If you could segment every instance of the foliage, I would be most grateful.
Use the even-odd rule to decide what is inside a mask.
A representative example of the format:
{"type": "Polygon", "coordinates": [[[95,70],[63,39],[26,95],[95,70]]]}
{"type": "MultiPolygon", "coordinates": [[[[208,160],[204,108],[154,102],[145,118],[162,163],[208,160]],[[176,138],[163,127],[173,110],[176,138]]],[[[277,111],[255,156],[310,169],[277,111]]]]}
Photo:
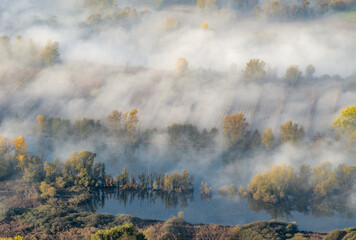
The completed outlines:
{"type": "Polygon", "coordinates": [[[247,196],[255,201],[273,204],[281,204],[291,198],[296,200],[301,198],[306,199],[311,197],[315,199],[319,199],[325,197],[335,195],[341,192],[347,192],[354,187],[353,186],[356,179],[356,168],[354,167],[341,164],[333,171],[332,166],[329,162],[324,162],[317,166],[312,170],[310,166],[306,165],[301,165],[299,173],[293,170],[293,169],[284,165],[279,165],[275,166],[261,174],[258,174],[251,180],[246,189],[240,188],[239,192],[242,197],[246,197],[247,196]]]}
{"type": "Polygon", "coordinates": [[[270,149],[273,145],[274,141],[274,136],[272,132],[272,129],[271,128],[267,128],[263,133],[261,139],[262,137],[261,141],[265,147],[266,149],[270,149]]]}
{"type": "Polygon", "coordinates": [[[110,223],[114,222],[115,217],[111,215],[83,212],[78,212],[68,208],[62,206],[46,205],[42,205],[38,207],[27,211],[23,214],[19,216],[20,220],[24,222],[33,224],[36,229],[47,231],[51,233],[55,233],[67,230],[74,227],[104,227],[110,223]]]}
{"type": "Polygon", "coordinates": [[[342,133],[351,138],[355,138],[356,140],[356,106],[349,106],[344,109],[340,109],[340,112],[339,116],[335,119],[333,123],[333,127],[334,127],[342,133]]]}
{"type": "Polygon", "coordinates": [[[229,147],[233,147],[237,145],[242,138],[244,134],[245,134],[249,125],[246,120],[243,114],[241,113],[237,113],[232,115],[228,115],[224,118],[223,123],[224,135],[226,139],[229,146],[229,147]]]}
{"type": "Polygon", "coordinates": [[[245,69],[242,76],[243,80],[247,81],[251,81],[258,82],[262,80],[266,73],[265,68],[265,62],[261,60],[257,59],[251,59],[246,65],[245,69]]]}
{"type": "Polygon", "coordinates": [[[1,238],[0,236],[0,240],[23,240],[24,238],[20,236],[16,236],[12,238],[1,238]]]}
{"type": "Polygon", "coordinates": [[[214,143],[214,139],[216,135],[217,131],[217,129],[215,128],[211,128],[209,132],[205,129],[204,129],[200,132],[197,127],[191,124],[171,124],[167,129],[167,131],[169,138],[170,143],[176,145],[185,145],[198,146],[205,147],[210,146],[214,143]]]}
{"type": "Polygon", "coordinates": [[[197,0],[197,6],[201,8],[210,8],[215,6],[216,2],[216,0],[197,0]]]}
{"type": "Polygon", "coordinates": [[[137,231],[135,227],[131,224],[126,224],[124,225],[115,227],[108,230],[100,230],[96,233],[92,235],[91,234],[91,239],[94,240],[105,240],[114,239],[121,240],[119,239],[134,240],[144,240],[145,238],[143,234],[138,232],[137,231]]]}
{"type": "Polygon", "coordinates": [[[294,143],[294,144],[299,142],[305,135],[304,128],[297,123],[292,124],[294,123],[291,121],[287,121],[287,122],[280,126],[279,128],[281,132],[281,141],[285,143],[287,142],[294,143]]]}
{"type": "Polygon", "coordinates": [[[325,238],[325,240],[348,240],[355,239],[356,237],[356,228],[352,227],[351,228],[347,228],[342,230],[335,230],[329,233],[325,238]]]}
{"type": "Polygon", "coordinates": [[[219,189],[218,192],[219,195],[227,198],[235,198],[237,196],[238,190],[237,186],[234,184],[229,185],[231,186],[224,186],[219,189]]]}
{"type": "Polygon", "coordinates": [[[63,179],[68,186],[73,185],[77,185],[85,187],[90,187],[88,186],[94,187],[98,184],[104,185],[106,177],[105,170],[105,164],[94,164],[94,160],[96,156],[96,154],[89,151],[82,151],[78,152],[72,153],[70,158],[65,161],[63,169],[63,179]]]}
{"type": "Polygon", "coordinates": [[[202,180],[200,187],[200,193],[202,197],[204,197],[211,196],[212,192],[212,188],[210,186],[209,188],[206,182],[205,184],[202,180]]]}
{"type": "Polygon", "coordinates": [[[296,65],[293,65],[287,68],[289,69],[286,70],[285,77],[286,81],[290,84],[293,85],[297,84],[301,80],[302,74],[302,73],[296,65]]]}
{"type": "Polygon", "coordinates": [[[47,66],[51,65],[56,62],[59,58],[59,43],[57,42],[53,42],[49,40],[48,40],[46,45],[42,51],[40,53],[40,58],[42,62],[43,65],[47,66]]]}
{"type": "Polygon", "coordinates": [[[306,68],[306,69],[305,73],[306,71],[306,76],[310,78],[314,76],[313,75],[315,72],[315,67],[313,65],[309,64],[306,68]]]}
{"type": "Polygon", "coordinates": [[[240,226],[237,230],[234,235],[235,235],[236,239],[257,240],[283,240],[287,237],[293,236],[294,234],[298,232],[297,226],[294,224],[290,224],[272,221],[270,222],[264,222],[256,222],[244,225],[245,226],[240,226]]]}

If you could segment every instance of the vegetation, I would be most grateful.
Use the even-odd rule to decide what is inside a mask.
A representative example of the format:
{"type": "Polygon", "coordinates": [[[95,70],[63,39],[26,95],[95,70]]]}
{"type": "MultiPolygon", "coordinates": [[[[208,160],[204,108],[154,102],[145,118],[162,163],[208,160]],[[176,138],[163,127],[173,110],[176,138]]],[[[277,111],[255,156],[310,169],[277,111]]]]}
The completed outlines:
{"type": "Polygon", "coordinates": [[[337,117],[333,123],[333,127],[334,127],[341,133],[347,136],[350,142],[352,142],[356,140],[356,106],[350,106],[343,109],[341,109],[340,112],[339,116],[337,117]]]}
{"type": "Polygon", "coordinates": [[[124,225],[115,227],[108,230],[100,230],[91,236],[91,240],[99,240],[114,239],[121,240],[119,239],[145,240],[145,238],[143,234],[142,233],[138,233],[135,227],[131,224],[126,224],[124,225]]]}
{"type": "Polygon", "coordinates": [[[251,81],[258,82],[262,80],[266,73],[265,68],[265,62],[258,59],[251,59],[246,65],[246,67],[244,71],[243,72],[243,79],[246,81],[251,81]]]}

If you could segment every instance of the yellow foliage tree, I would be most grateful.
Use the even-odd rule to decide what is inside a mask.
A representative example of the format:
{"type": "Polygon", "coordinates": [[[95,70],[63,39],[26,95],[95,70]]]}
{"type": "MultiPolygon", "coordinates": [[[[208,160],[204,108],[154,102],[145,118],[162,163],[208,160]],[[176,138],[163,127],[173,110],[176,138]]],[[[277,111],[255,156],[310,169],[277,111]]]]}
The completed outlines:
{"type": "Polygon", "coordinates": [[[12,140],[12,142],[15,148],[15,152],[16,156],[22,155],[26,155],[28,153],[27,149],[27,145],[24,138],[21,136],[18,137],[12,140]]]}
{"type": "Polygon", "coordinates": [[[325,196],[331,193],[335,189],[337,181],[336,180],[336,176],[335,172],[332,171],[332,166],[330,162],[324,162],[319,165],[315,167],[312,176],[312,183],[314,187],[314,190],[313,188],[314,193],[321,196],[325,196]]]}
{"type": "Polygon", "coordinates": [[[136,109],[134,109],[129,112],[127,112],[123,115],[122,120],[123,124],[123,128],[125,135],[125,139],[133,142],[137,141],[138,137],[136,133],[136,130],[139,119],[138,118],[138,110],[136,109]]]}
{"type": "Polygon", "coordinates": [[[38,115],[36,119],[37,123],[36,128],[39,134],[44,134],[46,129],[47,121],[46,117],[43,115],[38,115]]]}
{"type": "Polygon", "coordinates": [[[262,142],[266,148],[267,149],[271,148],[271,147],[273,144],[274,140],[274,136],[272,132],[272,129],[271,128],[267,128],[262,135],[262,142]]]}
{"type": "Polygon", "coordinates": [[[203,31],[204,30],[207,30],[208,29],[208,25],[207,22],[204,22],[201,27],[203,31]]]}
{"type": "Polygon", "coordinates": [[[0,238],[0,240],[23,240],[24,238],[20,236],[14,236],[16,237],[11,238],[13,237],[9,238],[0,238]]]}
{"type": "Polygon", "coordinates": [[[230,147],[232,147],[236,145],[240,140],[246,132],[249,125],[246,120],[243,114],[241,113],[237,113],[232,115],[227,115],[223,121],[223,123],[224,135],[230,147]]]}
{"type": "Polygon", "coordinates": [[[332,125],[340,132],[348,137],[352,140],[356,139],[356,106],[349,106],[344,109],[341,109],[339,115],[335,120],[332,125]]]}
{"type": "Polygon", "coordinates": [[[298,143],[305,135],[304,129],[303,126],[298,126],[300,125],[296,123],[292,124],[294,123],[291,121],[287,121],[287,122],[279,127],[279,128],[281,132],[281,141],[285,143],[288,142],[294,143],[298,143]]]}
{"type": "Polygon", "coordinates": [[[297,179],[297,175],[293,169],[282,164],[273,167],[269,170],[261,174],[256,175],[251,181],[247,187],[247,191],[251,194],[254,200],[261,201],[268,203],[276,203],[283,199],[287,198],[289,194],[294,194],[294,186],[297,179]]]}
{"type": "Polygon", "coordinates": [[[45,66],[48,66],[52,64],[58,59],[59,55],[59,43],[55,41],[55,42],[50,41],[52,40],[48,40],[46,45],[42,51],[40,53],[40,58],[42,62],[45,66]]]}

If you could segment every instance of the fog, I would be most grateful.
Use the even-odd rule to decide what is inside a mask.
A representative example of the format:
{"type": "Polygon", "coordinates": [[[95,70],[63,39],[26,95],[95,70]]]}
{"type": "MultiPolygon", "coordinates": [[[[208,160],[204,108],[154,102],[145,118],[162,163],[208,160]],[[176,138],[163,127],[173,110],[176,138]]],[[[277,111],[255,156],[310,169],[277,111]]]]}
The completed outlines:
{"type": "MultiPolygon", "coordinates": [[[[350,153],[340,151],[342,143],[335,143],[332,148],[325,144],[313,150],[311,141],[300,147],[282,146],[272,153],[259,152],[240,161],[222,165],[221,155],[224,150],[222,134],[222,120],[227,114],[243,112],[250,125],[249,131],[257,129],[262,133],[267,127],[271,128],[279,139],[278,126],[289,120],[302,124],[308,136],[312,138],[317,132],[326,133],[331,140],[334,136],[331,125],[338,113],[339,109],[356,103],[355,84],[356,23],[341,20],[336,14],[308,21],[266,21],[259,19],[245,18],[233,10],[202,10],[190,5],[180,5],[158,8],[143,4],[130,6],[137,8],[136,14],[112,23],[105,19],[106,11],[84,9],[82,1],[59,1],[3,0],[0,9],[0,35],[7,35],[10,40],[10,55],[2,54],[0,58],[0,105],[0,135],[12,137],[24,135],[32,152],[36,152],[36,139],[33,135],[33,127],[39,114],[73,120],[85,117],[99,119],[104,124],[107,115],[115,109],[125,112],[137,107],[139,113],[140,129],[153,128],[164,129],[172,123],[191,123],[197,125],[199,129],[217,127],[219,132],[214,149],[196,150],[177,149],[168,146],[166,133],[158,134],[149,147],[144,147],[135,153],[136,165],[132,169],[154,168],[170,172],[176,169],[188,169],[201,180],[206,176],[213,176],[209,183],[216,187],[231,183],[246,183],[254,175],[275,164],[284,163],[297,168],[302,162],[314,165],[326,160],[337,164],[342,162],[351,163],[350,153]],[[30,38],[38,49],[42,49],[48,40],[59,41],[59,60],[47,67],[37,65],[26,51],[30,38]],[[247,62],[254,57],[266,61],[266,76],[261,83],[244,82],[241,76],[247,62]],[[297,86],[290,87],[284,78],[285,71],[291,65],[297,65],[304,75],[305,69],[311,63],[317,70],[312,78],[303,78],[297,86]],[[186,58],[189,68],[183,72],[176,71],[178,58],[186,58]],[[97,23],[88,21],[88,15],[102,11],[102,20],[97,23]],[[201,27],[205,21],[208,25],[207,30],[201,27]],[[140,13],[148,7],[149,13],[140,13]],[[18,35],[22,36],[21,40],[15,39],[18,35]]],[[[115,143],[100,138],[79,142],[71,140],[56,142],[52,152],[47,152],[45,156],[49,161],[57,156],[64,160],[73,152],[86,149],[98,152],[98,160],[110,163],[112,173],[120,171],[127,161],[115,143]]],[[[118,2],[118,7],[125,8],[124,2],[118,2]]]]}

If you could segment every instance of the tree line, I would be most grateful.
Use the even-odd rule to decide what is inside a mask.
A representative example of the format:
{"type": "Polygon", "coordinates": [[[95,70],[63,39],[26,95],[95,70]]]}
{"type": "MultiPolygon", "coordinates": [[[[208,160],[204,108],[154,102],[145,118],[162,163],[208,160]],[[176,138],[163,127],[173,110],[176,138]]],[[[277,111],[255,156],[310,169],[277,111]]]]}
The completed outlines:
{"type": "MultiPolygon", "coordinates": [[[[83,140],[100,136],[109,136],[118,141],[122,141],[128,144],[146,144],[151,142],[154,136],[163,132],[154,128],[145,130],[139,129],[139,118],[137,108],[127,112],[122,112],[115,110],[107,116],[105,124],[103,124],[98,120],[84,118],[80,120],[76,120],[72,123],[67,119],[62,119],[57,117],[49,118],[43,115],[39,115],[36,119],[35,132],[42,138],[60,138],[65,139],[74,137],[83,140]]],[[[301,142],[306,136],[303,126],[290,120],[279,126],[280,136],[279,142],[271,128],[266,128],[262,134],[257,130],[250,131],[249,125],[243,113],[227,114],[222,122],[222,128],[226,146],[230,149],[242,149],[253,150],[258,149],[262,146],[267,150],[273,148],[278,142],[297,144],[301,142]]],[[[215,146],[219,130],[214,127],[209,130],[205,129],[199,130],[197,126],[189,123],[181,124],[174,123],[166,128],[163,133],[167,133],[169,144],[180,146],[187,146],[208,147],[215,146]]],[[[345,137],[352,144],[356,138],[356,106],[350,106],[340,110],[340,114],[332,124],[338,134],[345,137]]],[[[325,136],[319,133],[314,138],[315,141],[323,139],[325,136]]]]}
{"type": "Polygon", "coordinates": [[[20,136],[12,140],[5,137],[0,137],[0,180],[5,180],[11,177],[21,175],[26,182],[36,183],[40,183],[40,189],[42,193],[41,197],[55,197],[58,193],[63,192],[74,187],[91,188],[116,188],[120,190],[150,191],[177,192],[189,192],[193,190],[193,176],[189,174],[186,170],[182,170],[181,175],[175,170],[171,175],[158,173],[154,171],[146,173],[140,172],[136,178],[133,173],[128,173],[126,168],[115,177],[106,174],[105,163],[94,162],[96,154],[90,151],[75,152],[71,154],[70,158],[63,162],[56,158],[52,163],[47,161],[43,163],[41,156],[32,156],[27,149],[27,144],[24,137],[20,136]]]}

